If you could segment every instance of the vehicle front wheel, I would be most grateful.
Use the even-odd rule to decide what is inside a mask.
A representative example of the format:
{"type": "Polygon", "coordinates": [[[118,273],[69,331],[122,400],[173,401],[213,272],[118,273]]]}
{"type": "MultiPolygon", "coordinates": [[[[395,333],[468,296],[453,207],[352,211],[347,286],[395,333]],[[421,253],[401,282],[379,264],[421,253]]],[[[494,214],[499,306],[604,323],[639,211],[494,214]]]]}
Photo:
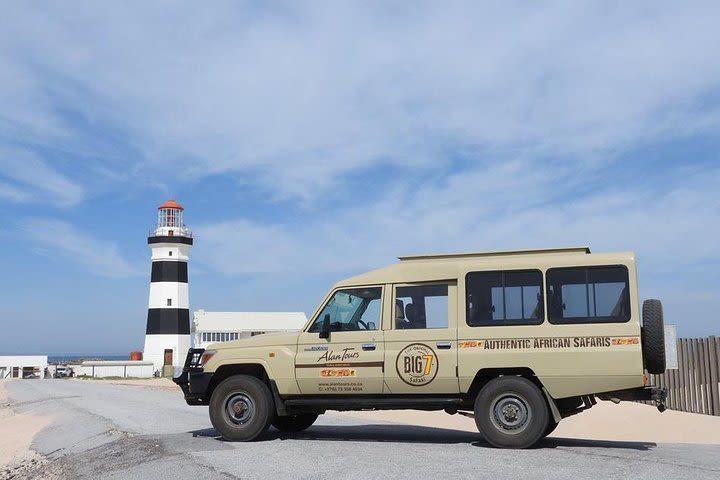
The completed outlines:
{"type": "Polygon", "coordinates": [[[231,441],[250,441],[254,440],[267,431],[275,416],[274,402],[267,386],[257,378],[245,375],[236,375],[223,380],[214,390],[210,399],[209,412],[211,423],[224,439],[231,441]]]}
{"type": "Polygon", "coordinates": [[[504,448],[526,448],[532,446],[544,436],[549,424],[549,411],[542,393],[539,388],[528,379],[517,376],[502,376],[492,380],[483,387],[476,398],[474,416],[478,428],[486,440],[495,447],[504,448]]]}
{"type": "Polygon", "coordinates": [[[315,422],[319,415],[315,413],[307,413],[302,414],[283,416],[276,416],[271,425],[281,432],[286,433],[294,433],[302,431],[310,427],[315,422]]]}

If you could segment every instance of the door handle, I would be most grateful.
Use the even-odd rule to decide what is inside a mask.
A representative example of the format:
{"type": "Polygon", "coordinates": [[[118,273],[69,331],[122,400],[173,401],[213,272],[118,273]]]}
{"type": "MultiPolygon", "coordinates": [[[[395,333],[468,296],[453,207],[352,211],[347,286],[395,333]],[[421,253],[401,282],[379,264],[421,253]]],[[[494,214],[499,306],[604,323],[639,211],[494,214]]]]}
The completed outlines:
{"type": "Polygon", "coordinates": [[[450,349],[452,345],[451,342],[447,341],[440,341],[436,342],[436,347],[439,349],[450,349]]]}
{"type": "Polygon", "coordinates": [[[374,351],[376,348],[376,344],[372,343],[364,343],[366,344],[362,344],[362,350],[367,351],[374,351]]]}

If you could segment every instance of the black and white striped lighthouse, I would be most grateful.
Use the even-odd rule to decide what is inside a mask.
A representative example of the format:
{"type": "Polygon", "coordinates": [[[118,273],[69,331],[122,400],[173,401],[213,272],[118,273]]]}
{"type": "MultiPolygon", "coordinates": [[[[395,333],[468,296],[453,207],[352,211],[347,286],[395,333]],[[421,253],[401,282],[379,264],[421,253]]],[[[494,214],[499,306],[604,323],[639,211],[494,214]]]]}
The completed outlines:
{"type": "Polygon", "coordinates": [[[192,233],[186,227],[183,220],[183,206],[171,199],[162,204],[158,209],[157,227],[149,232],[148,243],[152,253],[152,266],[145,343],[143,359],[154,363],[155,370],[161,370],[165,374],[170,373],[174,367],[182,366],[190,344],[189,294],[188,289],[188,265],[189,251],[193,243],[192,233]]]}

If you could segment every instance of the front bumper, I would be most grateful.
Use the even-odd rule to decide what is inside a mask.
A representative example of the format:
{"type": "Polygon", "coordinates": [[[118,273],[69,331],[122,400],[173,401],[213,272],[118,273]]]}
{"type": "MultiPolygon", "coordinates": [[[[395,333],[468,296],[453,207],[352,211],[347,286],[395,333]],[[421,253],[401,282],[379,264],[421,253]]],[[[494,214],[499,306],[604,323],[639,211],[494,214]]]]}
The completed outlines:
{"type": "Polygon", "coordinates": [[[177,377],[173,377],[173,382],[177,384],[182,390],[186,401],[189,405],[207,405],[209,402],[209,385],[212,377],[212,373],[205,373],[199,362],[205,349],[189,349],[182,373],[177,377]]]}

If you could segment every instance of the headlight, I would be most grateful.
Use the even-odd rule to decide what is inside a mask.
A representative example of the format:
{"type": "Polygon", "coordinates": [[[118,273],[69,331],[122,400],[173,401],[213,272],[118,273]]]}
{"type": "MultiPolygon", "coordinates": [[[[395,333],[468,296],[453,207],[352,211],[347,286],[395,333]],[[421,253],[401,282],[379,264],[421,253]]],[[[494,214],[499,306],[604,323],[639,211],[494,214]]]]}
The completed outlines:
{"type": "Polygon", "coordinates": [[[202,355],[200,361],[200,366],[203,366],[218,352],[214,350],[205,350],[205,351],[202,355]]]}

